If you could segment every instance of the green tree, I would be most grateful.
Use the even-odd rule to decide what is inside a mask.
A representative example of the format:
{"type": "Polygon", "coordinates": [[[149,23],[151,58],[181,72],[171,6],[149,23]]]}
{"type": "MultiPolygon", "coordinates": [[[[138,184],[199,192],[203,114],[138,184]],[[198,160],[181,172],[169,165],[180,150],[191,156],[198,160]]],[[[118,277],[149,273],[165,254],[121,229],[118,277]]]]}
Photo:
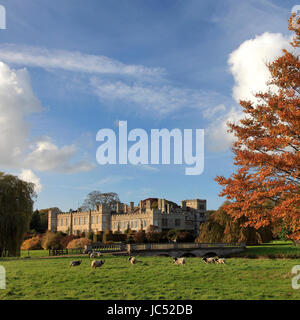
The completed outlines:
{"type": "Polygon", "coordinates": [[[36,199],[36,194],[34,191],[34,184],[23,181],[14,176],[0,172],[0,256],[20,256],[20,248],[24,238],[24,234],[28,229],[33,210],[34,197],[36,199]]]}
{"type": "Polygon", "coordinates": [[[31,217],[30,224],[30,230],[35,230],[36,232],[40,232],[41,222],[39,212],[38,210],[35,210],[32,215],[31,217]]]}
{"type": "Polygon", "coordinates": [[[257,230],[253,227],[244,227],[247,218],[243,217],[235,220],[231,215],[227,214],[223,207],[229,204],[226,201],[218,210],[210,214],[206,222],[200,226],[200,236],[196,240],[196,242],[211,243],[225,243],[240,242],[244,242],[248,245],[253,245],[258,244],[263,242],[267,242],[271,241],[273,237],[271,227],[262,227],[257,230]]]}

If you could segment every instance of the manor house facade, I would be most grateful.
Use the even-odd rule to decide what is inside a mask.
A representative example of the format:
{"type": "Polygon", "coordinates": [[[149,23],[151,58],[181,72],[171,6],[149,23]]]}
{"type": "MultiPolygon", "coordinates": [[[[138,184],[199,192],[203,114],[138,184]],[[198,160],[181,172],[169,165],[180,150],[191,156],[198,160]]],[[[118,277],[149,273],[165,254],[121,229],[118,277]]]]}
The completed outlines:
{"type": "Polygon", "coordinates": [[[165,199],[151,198],[140,201],[138,206],[134,206],[134,202],[130,202],[130,205],[122,203],[117,203],[115,212],[108,207],[103,205],[98,205],[96,210],[83,212],[79,210],[64,213],[53,210],[49,210],[48,217],[48,230],[53,231],[60,231],[72,234],[78,234],[82,232],[94,232],[110,230],[114,232],[117,231],[123,232],[129,228],[137,231],[141,229],[146,230],[150,225],[154,226],[155,231],[164,231],[172,229],[184,230],[192,232],[196,236],[199,234],[200,224],[206,220],[206,200],[195,199],[191,200],[182,200],[180,206],[173,202],[165,199]]]}

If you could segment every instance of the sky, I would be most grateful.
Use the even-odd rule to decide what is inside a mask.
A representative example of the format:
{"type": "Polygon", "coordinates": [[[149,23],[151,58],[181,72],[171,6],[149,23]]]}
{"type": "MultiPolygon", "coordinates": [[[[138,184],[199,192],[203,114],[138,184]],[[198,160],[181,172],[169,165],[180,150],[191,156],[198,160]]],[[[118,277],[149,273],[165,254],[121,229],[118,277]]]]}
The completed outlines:
{"type": "Polygon", "coordinates": [[[269,74],[266,65],[280,55],[283,48],[288,48],[291,34],[288,30],[287,20],[295,3],[291,1],[247,0],[202,0],[88,0],[84,1],[72,0],[0,0],[0,4],[6,8],[6,29],[0,29],[0,171],[19,176],[23,180],[35,183],[35,188],[38,195],[34,208],[59,207],[63,212],[80,206],[88,193],[94,190],[118,193],[122,202],[138,201],[150,197],[165,198],[178,203],[182,200],[196,198],[207,199],[207,209],[216,209],[226,200],[218,196],[222,188],[213,180],[217,175],[229,176],[235,171],[231,148],[234,138],[227,130],[227,121],[236,122],[243,117],[240,99],[256,100],[252,93],[267,89],[269,74]],[[186,164],[100,165],[96,160],[96,151],[102,143],[96,140],[97,131],[107,128],[114,130],[118,136],[118,121],[127,121],[128,131],[138,128],[144,129],[150,135],[151,129],[204,129],[204,169],[202,175],[185,175],[186,164]]]}

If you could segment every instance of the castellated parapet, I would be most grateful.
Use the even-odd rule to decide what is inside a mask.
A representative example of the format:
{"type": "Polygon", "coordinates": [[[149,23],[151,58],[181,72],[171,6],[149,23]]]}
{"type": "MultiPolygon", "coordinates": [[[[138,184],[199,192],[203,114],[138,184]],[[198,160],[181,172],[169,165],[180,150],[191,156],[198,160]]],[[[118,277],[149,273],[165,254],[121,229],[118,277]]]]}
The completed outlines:
{"type": "Polygon", "coordinates": [[[95,211],[87,211],[83,212],[79,210],[64,213],[53,210],[49,210],[48,219],[48,229],[52,231],[60,231],[71,234],[76,234],[93,231],[94,233],[107,230],[124,232],[127,229],[138,230],[142,229],[146,231],[149,226],[154,226],[155,231],[162,231],[174,229],[191,231],[196,237],[199,234],[200,226],[206,219],[206,200],[195,199],[191,200],[182,200],[180,206],[173,202],[165,199],[151,198],[139,201],[138,206],[134,206],[134,201],[128,205],[123,203],[117,203],[115,212],[106,206],[98,205],[95,211]]]}

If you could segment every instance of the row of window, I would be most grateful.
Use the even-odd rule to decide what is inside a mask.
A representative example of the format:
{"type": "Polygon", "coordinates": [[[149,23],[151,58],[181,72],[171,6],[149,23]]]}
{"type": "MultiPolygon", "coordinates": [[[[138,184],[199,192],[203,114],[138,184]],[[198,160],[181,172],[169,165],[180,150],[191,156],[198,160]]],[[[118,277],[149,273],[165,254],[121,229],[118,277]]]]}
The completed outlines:
{"type": "Polygon", "coordinates": [[[148,224],[146,220],[136,220],[132,221],[126,221],[114,222],[113,225],[113,229],[127,229],[128,227],[131,228],[136,228],[147,227],[148,224]]]}
{"type": "MultiPolygon", "coordinates": [[[[74,217],[73,221],[73,225],[86,225],[88,222],[88,217],[74,217]]],[[[58,226],[68,226],[69,224],[69,218],[61,218],[63,219],[58,219],[58,226]]],[[[93,215],[91,218],[91,223],[94,224],[94,223],[98,224],[99,222],[99,216],[94,217],[93,215]]]]}
{"type": "MultiPolygon", "coordinates": [[[[114,222],[113,227],[115,229],[126,229],[129,225],[129,228],[139,228],[143,226],[143,227],[147,227],[147,221],[145,220],[136,220],[132,221],[126,221],[114,222]]],[[[88,222],[88,218],[86,217],[74,217],[73,225],[86,225],[88,222]]],[[[63,219],[58,219],[58,226],[68,226],[69,224],[69,218],[61,218],[63,219]]],[[[170,222],[172,222],[167,218],[162,218],[162,227],[167,227],[168,225],[171,226],[170,222]]],[[[91,224],[98,224],[99,222],[99,216],[92,216],[91,219],[91,224]]],[[[180,219],[175,219],[175,226],[178,227],[182,224],[180,219]]],[[[155,219],[154,225],[158,225],[157,221],[155,219]]]]}

